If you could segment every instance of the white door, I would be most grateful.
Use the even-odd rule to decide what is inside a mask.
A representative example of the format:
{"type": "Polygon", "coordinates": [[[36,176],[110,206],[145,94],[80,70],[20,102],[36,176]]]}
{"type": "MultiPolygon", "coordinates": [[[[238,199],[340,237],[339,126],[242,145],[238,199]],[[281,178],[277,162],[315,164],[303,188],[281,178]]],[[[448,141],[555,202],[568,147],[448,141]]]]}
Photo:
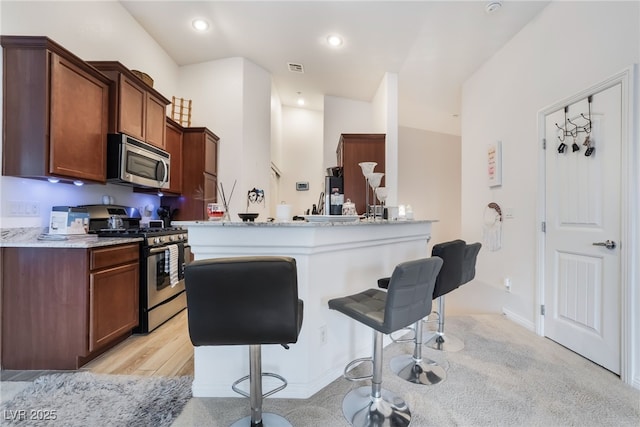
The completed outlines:
{"type": "Polygon", "coordinates": [[[587,98],[568,106],[565,123],[565,109],[546,115],[545,120],[546,148],[545,154],[546,204],[544,319],[544,335],[615,373],[620,374],[621,286],[620,275],[621,195],[621,83],[592,95],[590,106],[587,98]],[[588,147],[583,145],[587,134],[594,150],[590,156],[585,155],[588,147]],[[560,138],[564,138],[565,150],[560,153],[560,138]],[[606,241],[614,242],[615,246],[602,246],[606,241]],[[574,151],[574,136],[579,151],[574,151]],[[589,127],[589,106],[591,110],[591,122],[589,127]]]}

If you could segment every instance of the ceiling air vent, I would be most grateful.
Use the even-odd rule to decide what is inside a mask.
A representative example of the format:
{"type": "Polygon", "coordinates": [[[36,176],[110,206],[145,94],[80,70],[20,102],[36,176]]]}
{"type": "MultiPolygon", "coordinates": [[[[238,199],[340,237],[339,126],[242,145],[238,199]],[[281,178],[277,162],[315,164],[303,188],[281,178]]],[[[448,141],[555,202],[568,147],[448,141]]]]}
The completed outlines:
{"type": "Polygon", "coordinates": [[[304,73],[304,69],[302,64],[292,63],[287,63],[289,71],[291,72],[298,73],[304,73]]]}

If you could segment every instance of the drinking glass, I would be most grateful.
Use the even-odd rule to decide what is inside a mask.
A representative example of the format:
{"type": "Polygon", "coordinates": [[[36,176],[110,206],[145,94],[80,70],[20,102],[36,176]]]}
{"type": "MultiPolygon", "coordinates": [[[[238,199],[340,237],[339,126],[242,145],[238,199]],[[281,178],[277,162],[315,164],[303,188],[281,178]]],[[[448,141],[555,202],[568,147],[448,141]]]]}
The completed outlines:
{"type": "Polygon", "coordinates": [[[384,187],[378,187],[375,191],[375,193],[378,199],[381,203],[382,211],[382,217],[384,220],[384,213],[386,204],[386,200],[388,195],[388,188],[384,187]]]}

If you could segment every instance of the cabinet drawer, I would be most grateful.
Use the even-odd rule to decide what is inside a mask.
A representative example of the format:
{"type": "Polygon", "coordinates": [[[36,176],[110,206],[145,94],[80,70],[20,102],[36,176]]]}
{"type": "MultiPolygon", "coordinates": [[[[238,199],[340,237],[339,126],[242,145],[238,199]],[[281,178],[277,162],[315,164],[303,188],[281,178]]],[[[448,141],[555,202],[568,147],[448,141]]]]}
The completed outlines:
{"type": "Polygon", "coordinates": [[[129,245],[124,245],[114,246],[92,250],[90,258],[90,269],[93,270],[104,268],[130,262],[136,262],[139,258],[139,244],[131,244],[129,245]]]}

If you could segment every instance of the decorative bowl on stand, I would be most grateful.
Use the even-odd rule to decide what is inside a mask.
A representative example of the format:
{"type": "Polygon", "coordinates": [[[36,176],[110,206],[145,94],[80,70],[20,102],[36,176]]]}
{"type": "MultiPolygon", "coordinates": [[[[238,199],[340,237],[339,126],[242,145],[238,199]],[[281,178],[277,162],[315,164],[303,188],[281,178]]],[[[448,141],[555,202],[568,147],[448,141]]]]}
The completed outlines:
{"type": "Polygon", "coordinates": [[[238,215],[242,220],[244,222],[254,222],[254,221],[259,215],[259,213],[238,213],[238,215]]]}

